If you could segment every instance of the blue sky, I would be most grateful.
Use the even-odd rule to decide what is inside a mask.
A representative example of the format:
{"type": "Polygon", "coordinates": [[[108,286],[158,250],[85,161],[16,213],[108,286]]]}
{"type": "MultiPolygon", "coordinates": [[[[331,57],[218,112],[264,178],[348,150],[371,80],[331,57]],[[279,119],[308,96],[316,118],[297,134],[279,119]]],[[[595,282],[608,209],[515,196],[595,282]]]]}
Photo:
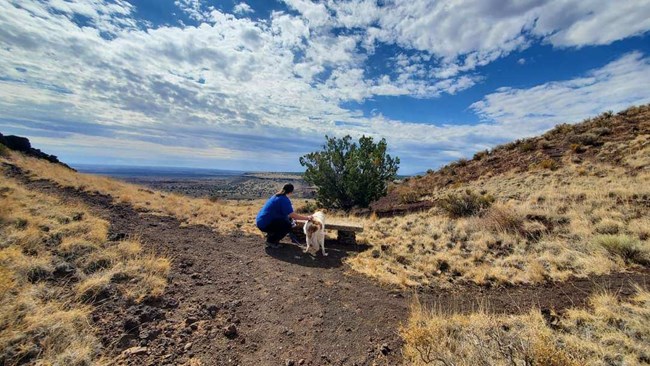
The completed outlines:
{"type": "Polygon", "coordinates": [[[401,174],[424,171],[503,142],[540,133],[561,122],[576,122],[605,111],[650,102],[650,0],[516,0],[384,0],[268,1],[149,0],[145,1],[69,0],[29,1],[0,0],[0,132],[29,136],[34,145],[70,163],[179,166],[248,170],[300,170],[298,156],[319,148],[325,136],[366,135],[387,139],[392,154],[401,157],[401,174]]]}

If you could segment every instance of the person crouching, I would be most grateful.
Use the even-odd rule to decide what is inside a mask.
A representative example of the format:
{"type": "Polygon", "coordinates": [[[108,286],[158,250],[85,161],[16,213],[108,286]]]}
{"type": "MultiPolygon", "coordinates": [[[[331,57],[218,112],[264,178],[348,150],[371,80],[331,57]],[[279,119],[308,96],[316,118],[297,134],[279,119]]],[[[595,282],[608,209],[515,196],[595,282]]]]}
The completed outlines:
{"type": "Polygon", "coordinates": [[[291,184],[285,184],[281,190],[268,199],[257,215],[256,220],[256,224],[259,230],[266,233],[266,248],[280,248],[279,243],[288,233],[292,242],[296,244],[300,244],[296,237],[291,232],[293,225],[292,220],[310,220],[312,216],[304,216],[294,212],[289,196],[293,193],[295,187],[291,184]]]}

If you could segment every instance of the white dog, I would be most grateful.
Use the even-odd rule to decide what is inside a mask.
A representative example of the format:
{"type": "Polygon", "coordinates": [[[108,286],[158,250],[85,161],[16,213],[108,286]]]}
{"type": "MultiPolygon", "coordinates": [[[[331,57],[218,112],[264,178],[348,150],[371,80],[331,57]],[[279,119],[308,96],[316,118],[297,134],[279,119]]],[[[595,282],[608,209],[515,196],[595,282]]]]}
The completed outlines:
{"type": "Polygon", "coordinates": [[[323,211],[318,211],[312,215],[312,219],[306,222],[303,228],[306,238],[306,247],[304,250],[305,253],[309,252],[310,254],[315,255],[320,247],[322,251],[323,256],[327,256],[324,245],[325,237],[325,215],[323,211]]]}

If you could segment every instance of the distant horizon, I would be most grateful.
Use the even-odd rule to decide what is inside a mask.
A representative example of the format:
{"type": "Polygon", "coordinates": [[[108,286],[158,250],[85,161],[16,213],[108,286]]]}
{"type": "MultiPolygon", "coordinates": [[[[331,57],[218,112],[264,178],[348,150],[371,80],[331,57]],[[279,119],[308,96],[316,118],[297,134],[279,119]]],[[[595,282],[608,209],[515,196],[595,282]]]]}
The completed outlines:
{"type": "MultiPolygon", "coordinates": [[[[158,166],[136,165],[127,165],[105,164],[98,163],[88,164],[84,163],[80,164],[74,164],[67,164],[73,168],[81,172],[89,172],[89,170],[83,170],[78,168],[83,167],[91,167],[114,168],[137,169],[173,169],[192,170],[205,171],[222,172],[246,174],[247,173],[283,173],[300,175],[304,174],[304,171],[281,171],[269,170],[265,171],[243,170],[236,170],[213,168],[192,167],[170,166],[158,166]]],[[[411,174],[398,174],[398,176],[413,176],[427,173],[424,171],[411,174]]]]}

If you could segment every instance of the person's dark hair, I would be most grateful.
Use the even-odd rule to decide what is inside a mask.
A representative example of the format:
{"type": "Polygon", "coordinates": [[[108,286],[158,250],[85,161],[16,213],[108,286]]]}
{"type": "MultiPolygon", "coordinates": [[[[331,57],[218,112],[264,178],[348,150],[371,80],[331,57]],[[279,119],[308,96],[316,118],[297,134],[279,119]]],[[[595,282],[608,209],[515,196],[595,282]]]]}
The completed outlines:
{"type": "Polygon", "coordinates": [[[287,183],[289,184],[285,184],[281,190],[276,193],[276,196],[283,195],[285,195],[294,191],[294,187],[293,184],[287,183]]]}

